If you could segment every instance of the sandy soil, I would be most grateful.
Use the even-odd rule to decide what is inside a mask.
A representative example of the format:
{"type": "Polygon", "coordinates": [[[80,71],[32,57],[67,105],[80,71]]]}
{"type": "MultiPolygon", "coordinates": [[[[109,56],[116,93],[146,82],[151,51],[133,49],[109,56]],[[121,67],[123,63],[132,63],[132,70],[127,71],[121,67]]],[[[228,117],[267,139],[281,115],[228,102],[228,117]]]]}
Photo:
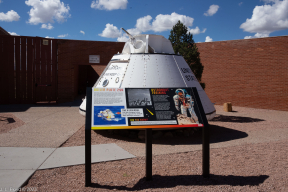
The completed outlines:
{"type": "MultiPolygon", "coordinates": [[[[83,165],[36,171],[23,190],[29,187],[37,187],[38,191],[154,191],[268,191],[288,191],[288,152],[288,140],[286,136],[280,139],[268,140],[259,140],[249,143],[242,143],[236,146],[224,146],[210,149],[210,178],[202,178],[202,150],[169,154],[153,155],[153,181],[145,181],[145,157],[139,157],[118,161],[98,163],[92,165],[92,187],[84,187],[85,183],[85,166],[83,165]]],[[[285,118],[286,113],[280,113],[273,117],[266,117],[265,111],[252,109],[238,108],[233,108],[245,115],[239,116],[235,116],[236,113],[222,114],[215,117],[213,121],[209,122],[211,126],[211,142],[215,143],[236,142],[255,133],[260,134],[267,134],[267,131],[280,130],[288,129],[288,122],[285,118]],[[283,121],[275,120],[283,114],[283,121]]],[[[140,139],[132,137],[122,136],[128,132],[123,131],[116,135],[108,131],[92,131],[92,144],[112,143],[121,144],[125,143],[137,147],[136,143],[144,143],[140,139]]],[[[201,130],[188,137],[180,134],[173,137],[174,139],[162,137],[158,139],[154,139],[153,143],[161,144],[165,143],[168,146],[177,146],[178,143],[190,145],[197,144],[201,141],[201,130]]],[[[84,145],[84,127],[83,127],[61,146],[63,147],[84,145]]]]}

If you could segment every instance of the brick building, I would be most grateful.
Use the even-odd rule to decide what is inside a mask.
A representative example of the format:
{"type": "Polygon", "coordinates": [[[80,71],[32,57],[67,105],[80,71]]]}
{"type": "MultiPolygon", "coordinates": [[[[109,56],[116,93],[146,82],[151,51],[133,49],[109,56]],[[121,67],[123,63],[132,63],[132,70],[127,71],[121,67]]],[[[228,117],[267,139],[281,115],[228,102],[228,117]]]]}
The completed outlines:
{"type": "MultiPolygon", "coordinates": [[[[48,96],[44,94],[52,92],[48,90],[53,90],[55,95],[54,100],[60,103],[74,100],[80,94],[85,94],[85,87],[93,85],[101,74],[113,55],[121,51],[125,43],[119,42],[109,42],[47,39],[36,37],[12,36],[3,33],[0,37],[0,43],[3,48],[0,52],[1,61],[0,68],[0,82],[1,90],[0,99],[0,104],[19,103],[33,103],[44,100],[50,101],[48,96]],[[100,55],[100,63],[89,63],[89,55],[100,55]],[[28,68],[21,67],[21,60],[23,65],[26,61],[28,68]],[[55,60],[57,54],[58,62],[55,60]],[[40,84],[38,78],[42,81],[40,84]],[[47,81],[51,79],[52,83],[47,81]]],[[[231,102],[235,106],[241,106],[288,111],[288,36],[212,42],[198,43],[197,44],[204,70],[202,80],[206,85],[205,91],[213,103],[221,105],[226,102],[231,102]]]]}
{"type": "Polygon", "coordinates": [[[202,79],[206,84],[205,90],[212,102],[221,105],[226,102],[232,102],[233,105],[238,106],[245,106],[255,108],[271,109],[288,111],[288,36],[281,36],[277,37],[274,37],[251,39],[198,43],[197,46],[200,53],[200,57],[204,68],[202,79]]]}

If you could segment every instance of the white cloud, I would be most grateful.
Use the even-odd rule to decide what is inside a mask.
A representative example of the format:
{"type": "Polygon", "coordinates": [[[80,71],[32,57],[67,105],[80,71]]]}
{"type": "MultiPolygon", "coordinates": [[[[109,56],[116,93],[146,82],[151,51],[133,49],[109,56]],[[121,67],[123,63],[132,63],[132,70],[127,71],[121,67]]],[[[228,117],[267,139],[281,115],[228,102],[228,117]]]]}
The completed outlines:
{"type": "MultiPolygon", "coordinates": [[[[180,20],[188,29],[188,33],[189,32],[195,35],[201,33],[205,33],[206,29],[205,27],[202,31],[197,27],[191,30],[190,28],[193,24],[194,19],[190,17],[185,15],[181,15],[174,12],[170,14],[172,15],[164,15],[160,14],[155,17],[154,21],[153,18],[149,15],[137,19],[136,23],[135,28],[127,29],[128,32],[132,35],[137,35],[148,31],[161,32],[169,30],[171,30],[176,23],[180,20]]],[[[119,29],[115,26],[112,24],[108,23],[103,31],[99,36],[110,38],[118,38],[117,41],[124,41],[128,40],[128,36],[120,29],[119,29]]]]}
{"type": "Polygon", "coordinates": [[[151,30],[152,26],[151,26],[150,22],[152,19],[153,18],[149,15],[142,17],[138,19],[137,20],[136,24],[136,28],[139,29],[139,30],[144,32],[145,31],[151,30]]]}
{"type": "Polygon", "coordinates": [[[60,35],[57,37],[62,38],[67,37],[69,35],[67,34],[62,34],[64,35],[60,35]]]}
{"type": "Polygon", "coordinates": [[[17,33],[13,32],[8,32],[10,35],[15,36],[19,36],[17,33]]]}
{"type": "Polygon", "coordinates": [[[81,30],[80,29],[80,34],[81,32],[84,36],[85,34],[85,32],[81,30]]]}
{"type": "Polygon", "coordinates": [[[270,37],[269,36],[269,34],[261,33],[257,33],[253,36],[245,36],[244,39],[258,38],[270,37]]]}
{"type": "Polygon", "coordinates": [[[123,36],[117,38],[117,41],[120,42],[127,42],[129,39],[127,35],[123,35],[123,36]]]}
{"type": "Polygon", "coordinates": [[[163,15],[161,14],[157,15],[155,19],[152,23],[152,30],[156,32],[160,32],[168,30],[171,30],[174,25],[180,20],[186,27],[192,26],[194,19],[188,16],[178,14],[174,12],[170,15],[163,15]]]}
{"type": "Polygon", "coordinates": [[[241,6],[243,3],[244,2],[241,2],[237,5],[241,6]]]}
{"type": "Polygon", "coordinates": [[[42,24],[41,28],[45,29],[49,29],[50,30],[54,28],[49,22],[47,26],[47,24],[42,24]]]}
{"type": "Polygon", "coordinates": [[[205,33],[207,29],[205,27],[201,32],[198,26],[196,28],[192,29],[188,29],[188,33],[189,32],[194,35],[200,34],[201,33],[205,33]]]}
{"type": "MultiPolygon", "coordinates": [[[[288,29],[288,0],[282,0],[284,1],[276,0],[265,0],[266,4],[271,2],[271,4],[267,4],[260,6],[256,6],[253,11],[252,17],[249,19],[247,18],[245,22],[240,25],[240,29],[241,28],[245,31],[252,33],[256,33],[254,37],[254,38],[261,37],[265,37],[269,36],[269,34],[275,31],[280,30],[288,29]]],[[[252,38],[252,36],[246,36],[247,38],[250,37],[252,38]]]]}
{"type": "Polygon", "coordinates": [[[108,11],[112,10],[121,9],[126,9],[128,1],[126,0],[93,0],[91,4],[91,8],[103,10],[110,10],[108,11]]]}
{"type": "Polygon", "coordinates": [[[47,38],[54,39],[54,37],[45,36],[47,37],[44,38],[47,38]]]}
{"type": "MultiPolygon", "coordinates": [[[[171,30],[174,25],[180,20],[184,25],[188,27],[193,25],[193,23],[194,19],[188,16],[178,14],[174,12],[170,14],[172,15],[164,15],[160,14],[156,16],[156,18],[152,21],[152,17],[149,15],[139,18],[136,23],[135,28],[130,29],[126,30],[133,35],[140,34],[143,32],[145,32],[151,30],[155,32],[162,32],[167,30],[171,30]]],[[[190,30],[189,27],[188,30],[190,30]]]]}
{"type": "Polygon", "coordinates": [[[212,42],[214,40],[208,36],[206,36],[205,42],[212,42]]]}
{"type": "Polygon", "coordinates": [[[70,17],[69,11],[70,9],[69,5],[65,5],[64,3],[59,0],[29,0],[25,1],[25,4],[32,7],[29,12],[29,16],[30,16],[28,23],[36,25],[40,23],[46,23],[50,22],[53,23],[55,19],[58,22],[62,22],[66,21],[66,18],[70,17]]]}
{"type": "Polygon", "coordinates": [[[104,37],[109,38],[116,38],[120,36],[121,35],[121,31],[115,26],[112,26],[114,25],[109,23],[105,25],[107,26],[106,27],[101,34],[98,35],[104,37]]]}
{"type": "Polygon", "coordinates": [[[17,21],[21,18],[20,17],[17,12],[13,11],[15,10],[11,10],[6,13],[6,14],[2,12],[0,12],[0,21],[4,21],[8,22],[17,21]]]}
{"type": "Polygon", "coordinates": [[[208,10],[203,14],[206,16],[212,16],[213,15],[218,11],[219,7],[218,5],[214,5],[214,4],[210,6],[208,10]]]}

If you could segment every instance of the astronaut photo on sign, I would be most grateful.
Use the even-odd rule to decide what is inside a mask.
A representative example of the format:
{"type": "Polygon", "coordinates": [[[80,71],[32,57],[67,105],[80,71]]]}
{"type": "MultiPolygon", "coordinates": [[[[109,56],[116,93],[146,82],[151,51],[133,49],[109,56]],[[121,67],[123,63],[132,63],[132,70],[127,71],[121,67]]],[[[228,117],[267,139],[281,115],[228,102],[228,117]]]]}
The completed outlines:
{"type": "Polygon", "coordinates": [[[191,95],[189,95],[185,89],[177,89],[175,92],[176,95],[173,96],[173,99],[175,104],[175,108],[182,113],[177,115],[178,123],[181,124],[188,124],[195,123],[199,124],[198,118],[194,110],[194,100],[193,100],[191,95]],[[188,110],[191,116],[191,119],[187,114],[187,110],[188,110]]]}

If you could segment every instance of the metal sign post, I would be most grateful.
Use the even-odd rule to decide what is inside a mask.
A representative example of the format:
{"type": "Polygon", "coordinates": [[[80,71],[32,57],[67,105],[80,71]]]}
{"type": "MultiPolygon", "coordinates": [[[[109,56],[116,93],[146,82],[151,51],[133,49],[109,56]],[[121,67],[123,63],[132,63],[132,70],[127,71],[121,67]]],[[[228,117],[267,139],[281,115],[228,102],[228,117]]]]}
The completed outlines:
{"type": "Polygon", "coordinates": [[[152,129],[148,129],[148,127],[145,131],[145,135],[146,151],[146,179],[147,181],[152,180],[152,129]]]}
{"type": "Polygon", "coordinates": [[[194,97],[198,105],[197,105],[201,116],[205,118],[202,118],[204,126],[202,129],[202,169],[203,173],[202,174],[204,178],[209,177],[210,173],[210,147],[209,126],[203,107],[197,90],[194,86],[192,89],[193,91],[194,97]]]}
{"type": "Polygon", "coordinates": [[[92,89],[91,87],[87,87],[86,90],[86,107],[85,126],[85,187],[87,187],[91,185],[91,161],[92,157],[91,152],[91,120],[92,102],[92,89]]]}

